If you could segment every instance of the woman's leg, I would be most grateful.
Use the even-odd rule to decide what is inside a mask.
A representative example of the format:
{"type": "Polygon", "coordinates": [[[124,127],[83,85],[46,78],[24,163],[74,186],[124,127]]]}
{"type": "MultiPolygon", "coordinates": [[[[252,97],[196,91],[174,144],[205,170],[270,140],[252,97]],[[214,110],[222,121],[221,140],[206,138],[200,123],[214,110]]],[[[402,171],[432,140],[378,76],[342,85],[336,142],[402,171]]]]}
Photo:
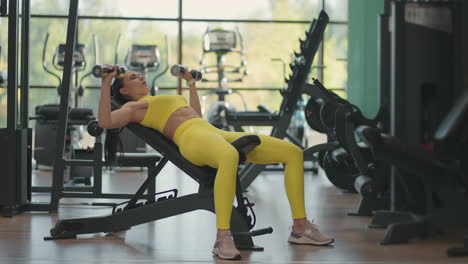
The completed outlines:
{"type": "MultiPolygon", "coordinates": [[[[317,226],[307,220],[306,216],[304,196],[303,156],[303,152],[300,148],[293,144],[270,136],[259,135],[261,143],[247,155],[247,161],[260,164],[281,163],[285,163],[285,186],[286,192],[290,205],[294,224],[293,225],[291,234],[288,240],[289,243],[297,244],[326,245],[333,243],[334,239],[320,233],[317,226]]],[[[247,133],[243,133],[223,132],[223,136],[230,142],[247,133]]]]}
{"type": "Polygon", "coordinates": [[[239,156],[235,148],[221,136],[215,128],[209,125],[202,123],[197,123],[191,125],[177,140],[181,154],[195,165],[202,166],[207,165],[211,167],[217,168],[217,172],[214,184],[214,201],[217,224],[217,229],[216,240],[212,253],[223,259],[240,259],[240,253],[237,249],[232,238],[229,230],[233,203],[235,195],[236,185],[236,180],[239,156]]]}
{"type": "MultiPolygon", "coordinates": [[[[304,167],[303,153],[302,149],[295,145],[286,141],[266,135],[259,135],[261,142],[261,144],[254,148],[247,156],[247,161],[259,164],[285,163],[285,176],[284,181],[286,193],[290,204],[293,219],[303,219],[305,222],[306,215],[304,197],[304,167]]],[[[250,133],[236,132],[228,132],[222,131],[221,133],[228,142],[231,142],[242,136],[250,133]]]]}
{"type": "Polygon", "coordinates": [[[178,141],[181,154],[192,163],[199,166],[209,166],[217,169],[217,172],[214,184],[214,194],[215,210],[217,218],[217,229],[230,229],[230,222],[236,187],[236,179],[238,167],[238,161],[239,157],[236,149],[217,132],[216,128],[199,123],[191,125],[189,129],[183,133],[178,141]]]}

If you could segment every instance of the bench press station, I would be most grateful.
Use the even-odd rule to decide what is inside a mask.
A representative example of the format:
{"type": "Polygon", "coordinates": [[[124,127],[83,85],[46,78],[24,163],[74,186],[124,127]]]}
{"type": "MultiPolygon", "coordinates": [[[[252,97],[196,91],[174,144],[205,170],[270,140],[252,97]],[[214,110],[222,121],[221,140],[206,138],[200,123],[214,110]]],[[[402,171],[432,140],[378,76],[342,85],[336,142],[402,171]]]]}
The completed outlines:
{"type": "MultiPolygon", "coordinates": [[[[195,166],[181,155],[176,145],[157,131],[135,123],[130,123],[125,127],[160,153],[163,157],[133,197],[127,202],[114,207],[112,214],[106,216],[61,220],[50,230],[51,237],[45,237],[44,240],[75,238],[80,234],[84,234],[104,232],[115,232],[127,229],[133,226],[197,210],[205,210],[214,212],[214,206],[213,187],[216,170],[208,166],[203,167],[195,166]],[[144,193],[169,160],[171,162],[200,184],[198,192],[177,198],[177,189],[155,194],[158,199],[149,200],[145,203],[138,203],[144,193]]],[[[258,230],[251,230],[256,222],[256,217],[252,209],[252,205],[247,198],[242,195],[239,176],[237,177],[236,196],[237,206],[233,208],[231,220],[231,229],[236,247],[241,250],[263,251],[263,248],[254,245],[252,237],[274,232],[271,227],[258,230]]],[[[239,163],[245,162],[247,153],[261,143],[257,135],[246,135],[231,143],[239,152],[239,163]]]]}

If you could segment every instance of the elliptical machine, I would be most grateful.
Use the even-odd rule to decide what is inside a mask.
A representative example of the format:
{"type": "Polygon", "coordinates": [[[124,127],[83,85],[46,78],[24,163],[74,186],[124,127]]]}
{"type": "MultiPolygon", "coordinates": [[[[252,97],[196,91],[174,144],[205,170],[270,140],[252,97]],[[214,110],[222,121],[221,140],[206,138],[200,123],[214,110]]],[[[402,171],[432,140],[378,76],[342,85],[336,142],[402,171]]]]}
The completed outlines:
{"type": "MultiPolygon", "coordinates": [[[[158,89],[156,82],[156,80],[165,74],[169,68],[170,62],[169,53],[170,55],[170,48],[169,41],[167,35],[165,36],[166,48],[166,63],[165,68],[159,71],[162,63],[161,60],[160,50],[158,45],[150,44],[134,44],[129,48],[125,58],[125,64],[128,69],[137,72],[146,77],[148,73],[156,73],[152,80],[150,90],[150,95],[155,95],[158,89]]],[[[119,63],[118,62],[118,48],[120,43],[121,35],[119,35],[116,46],[115,59],[115,64],[119,63]]]]}
{"type": "MultiPolygon", "coordinates": [[[[170,46],[167,36],[165,36],[166,48],[166,64],[164,68],[160,70],[161,64],[161,58],[159,46],[154,44],[132,44],[128,50],[124,59],[127,69],[137,72],[144,76],[146,78],[149,73],[154,73],[156,74],[151,81],[150,94],[155,95],[158,90],[156,80],[165,74],[169,68],[170,62],[169,58],[170,50],[169,52],[170,46]]],[[[125,128],[123,128],[120,133],[120,139],[122,143],[122,152],[127,153],[142,153],[146,152],[146,143],[138,137],[134,136],[132,132],[125,128]]],[[[120,44],[121,35],[119,35],[116,42],[115,57],[114,64],[118,65],[118,52],[120,44]]]]}
{"type": "MultiPolygon", "coordinates": [[[[85,44],[75,44],[75,50],[73,56],[73,66],[74,74],[86,70],[87,64],[85,53],[85,44]]],[[[83,95],[84,91],[84,87],[82,84],[85,79],[90,76],[91,72],[89,72],[80,78],[79,82],[73,86],[73,90],[71,94],[70,101],[74,107],[80,107],[81,103],[80,100],[83,95]]],[[[52,58],[52,66],[58,71],[63,71],[64,66],[65,52],[65,44],[59,44],[56,49],[52,58]]],[[[44,70],[48,73],[56,78],[59,82],[57,87],[57,91],[60,96],[61,92],[61,78],[55,73],[47,68],[47,63],[45,57],[48,41],[50,35],[51,34],[47,33],[44,43],[42,61],[42,65],[44,70]]],[[[96,36],[93,36],[93,41],[95,53],[95,57],[94,59],[96,65],[97,59],[97,40],[96,36]]]]}
{"type": "Polygon", "coordinates": [[[228,88],[228,82],[242,82],[244,77],[248,75],[247,62],[245,55],[245,45],[237,26],[235,31],[222,29],[207,29],[203,36],[203,53],[200,62],[200,70],[204,76],[217,72],[217,79],[212,79],[202,78],[201,82],[217,82],[219,87],[202,94],[202,110],[209,123],[220,129],[231,131],[235,130],[233,126],[228,125],[225,118],[226,112],[236,112],[235,106],[225,101],[225,96],[233,93],[238,94],[241,98],[243,106],[243,111],[247,110],[246,100],[242,94],[235,90],[228,88]],[[240,55],[240,62],[239,66],[226,64],[226,55],[232,53],[236,53],[240,55]],[[209,53],[214,53],[216,56],[216,65],[206,65],[205,56],[209,53]],[[207,96],[217,94],[218,100],[212,103],[205,114],[207,96]],[[237,78],[228,79],[227,74],[238,74],[237,78]],[[240,39],[239,49],[237,49],[237,38],[240,39]]]}
{"type": "MultiPolygon", "coordinates": [[[[58,119],[60,108],[58,104],[38,105],[35,110],[37,116],[30,118],[36,120],[35,124],[34,157],[36,161],[36,169],[39,169],[39,165],[53,166],[56,151],[55,142],[58,119]]],[[[71,159],[84,158],[90,154],[88,149],[81,145],[82,131],[77,127],[89,124],[88,122],[95,119],[92,109],[84,108],[79,108],[81,104],[80,100],[84,92],[83,81],[92,73],[90,72],[81,77],[74,85],[70,98],[70,102],[73,107],[69,112],[69,120],[67,129],[66,152],[71,159]]],[[[92,171],[91,167],[72,167],[70,169],[70,184],[83,183],[87,185],[91,184],[92,171]]],[[[73,70],[75,75],[78,72],[86,70],[87,63],[85,53],[85,46],[82,44],[76,44],[73,58],[73,70]]],[[[59,44],[56,49],[52,58],[52,65],[57,71],[62,71],[64,67],[65,49],[65,44],[59,44]]],[[[45,58],[48,41],[50,34],[47,33],[43,47],[42,66],[45,71],[55,77],[58,81],[57,91],[60,96],[61,88],[62,81],[59,75],[49,69],[45,58]]],[[[97,61],[97,38],[93,35],[94,50],[95,56],[94,60],[97,61]]]]}

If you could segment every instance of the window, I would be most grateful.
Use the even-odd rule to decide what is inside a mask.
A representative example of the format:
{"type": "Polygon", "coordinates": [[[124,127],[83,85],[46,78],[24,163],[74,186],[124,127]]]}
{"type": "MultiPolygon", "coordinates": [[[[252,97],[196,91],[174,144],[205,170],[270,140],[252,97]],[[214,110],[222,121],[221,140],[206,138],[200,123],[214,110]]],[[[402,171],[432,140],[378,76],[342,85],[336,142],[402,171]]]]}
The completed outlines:
{"type": "MultiPolygon", "coordinates": [[[[248,74],[242,82],[228,83],[229,87],[240,91],[246,99],[249,110],[255,110],[259,103],[265,104],[274,110],[278,109],[281,98],[278,91],[284,87],[284,76],[290,73],[289,65],[293,52],[299,50],[299,38],[303,39],[312,19],[318,16],[320,10],[324,7],[331,19],[324,36],[323,46],[315,57],[311,75],[322,79],[326,87],[337,91],[343,97],[347,81],[347,19],[348,0],[240,0],[236,1],[224,0],[132,0],[88,0],[79,2],[79,16],[77,42],[85,45],[86,57],[88,68],[75,74],[77,82],[89,71],[94,63],[114,63],[117,37],[121,36],[118,51],[118,63],[124,65],[126,52],[132,44],[158,45],[162,61],[158,72],[148,72],[146,76],[148,83],[167,66],[167,53],[170,59],[170,64],[181,63],[191,68],[198,68],[202,54],[202,37],[207,28],[219,28],[239,31],[245,43],[248,74]],[[95,59],[93,36],[97,37],[99,56],[95,59]],[[166,43],[166,35],[169,42],[169,52],[166,43]]],[[[61,42],[65,44],[69,1],[55,0],[36,0],[31,3],[32,16],[30,40],[31,44],[30,75],[31,92],[30,101],[30,112],[33,116],[36,105],[60,102],[56,88],[59,83],[58,79],[45,72],[42,66],[42,52],[47,32],[50,34],[45,55],[46,65],[61,78],[63,72],[52,67],[52,60],[56,48],[61,42]]],[[[81,83],[86,87],[82,102],[84,106],[93,106],[97,101],[100,80],[93,77],[87,77],[81,83]]],[[[167,72],[155,81],[163,93],[173,93],[178,84],[177,80],[167,72]]],[[[6,89],[0,88],[0,127],[6,126],[6,89]]],[[[0,44],[2,51],[0,58],[0,71],[6,71],[7,34],[0,34],[0,44]]],[[[239,55],[229,54],[226,57],[227,64],[239,65],[240,61],[239,55]]],[[[198,84],[202,93],[217,87],[217,82],[198,84]]],[[[239,95],[231,95],[233,102],[240,111],[244,109],[239,95]]],[[[7,18],[0,18],[0,31],[7,32],[7,18]]],[[[208,54],[205,59],[207,64],[216,64],[216,55],[208,54]]]]}

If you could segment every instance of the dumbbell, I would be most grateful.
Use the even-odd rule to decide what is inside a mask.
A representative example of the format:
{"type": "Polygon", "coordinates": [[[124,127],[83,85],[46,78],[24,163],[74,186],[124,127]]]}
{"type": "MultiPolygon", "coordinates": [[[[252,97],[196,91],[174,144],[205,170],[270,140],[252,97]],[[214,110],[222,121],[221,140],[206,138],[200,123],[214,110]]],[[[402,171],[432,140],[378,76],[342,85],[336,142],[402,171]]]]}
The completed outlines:
{"type": "MultiPolygon", "coordinates": [[[[182,65],[176,64],[171,67],[170,71],[173,76],[181,78],[180,77],[185,73],[185,69],[182,65]]],[[[202,73],[198,71],[194,70],[192,70],[189,72],[196,81],[198,81],[202,79],[202,73]]]]}
{"type": "Polygon", "coordinates": [[[88,123],[87,130],[90,135],[94,137],[96,137],[100,136],[103,132],[103,128],[99,127],[98,121],[94,120],[88,123]]]}
{"type": "MultiPolygon", "coordinates": [[[[100,77],[105,76],[113,71],[112,67],[110,67],[106,65],[95,65],[92,69],[92,75],[97,78],[102,78],[100,77]]],[[[117,70],[117,74],[116,78],[120,78],[124,77],[126,70],[124,67],[119,67],[121,66],[115,65],[119,68],[117,70]]]]}

